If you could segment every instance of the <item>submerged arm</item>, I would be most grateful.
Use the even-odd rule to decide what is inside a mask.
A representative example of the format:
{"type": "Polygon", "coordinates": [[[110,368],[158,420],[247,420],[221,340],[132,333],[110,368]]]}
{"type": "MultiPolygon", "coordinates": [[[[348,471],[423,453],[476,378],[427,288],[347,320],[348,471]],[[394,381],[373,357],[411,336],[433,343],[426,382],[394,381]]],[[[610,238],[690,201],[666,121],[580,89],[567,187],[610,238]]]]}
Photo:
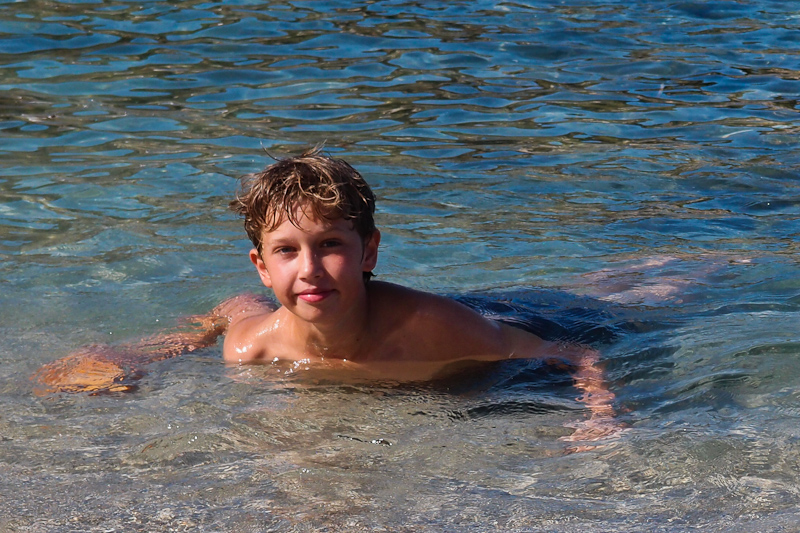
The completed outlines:
{"type": "Polygon", "coordinates": [[[274,309],[274,304],[266,298],[250,294],[244,294],[227,299],[208,313],[183,319],[186,325],[176,331],[165,331],[137,341],[111,346],[90,346],[41,367],[31,378],[37,383],[34,392],[40,395],[58,392],[87,392],[124,391],[133,389],[132,382],[142,375],[142,367],[150,363],[186,354],[214,344],[220,335],[224,334],[230,324],[252,314],[261,313],[274,309]]]}
{"type": "Polygon", "coordinates": [[[578,399],[591,410],[591,419],[606,418],[612,418],[616,414],[612,404],[615,398],[614,392],[610,391],[602,369],[599,363],[600,353],[594,349],[575,344],[558,344],[552,343],[555,347],[552,352],[553,356],[548,362],[557,364],[567,362],[571,367],[575,387],[583,393],[578,399]]]}
{"type": "Polygon", "coordinates": [[[196,315],[185,318],[182,322],[189,325],[184,329],[173,332],[163,332],[120,347],[128,351],[140,354],[139,358],[144,364],[170,358],[192,352],[215,344],[219,336],[225,334],[230,324],[251,315],[275,309],[275,305],[267,298],[251,294],[242,294],[225,300],[205,315],[196,315]]]}
{"type": "MultiPolygon", "coordinates": [[[[609,388],[599,361],[600,353],[596,350],[578,345],[573,345],[560,345],[555,355],[556,361],[565,360],[573,367],[572,375],[575,387],[583,393],[576,399],[585,404],[591,413],[588,419],[574,424],[575,432],[561,439],[570,442],[587,442],[610,438],[621,432],[624,426],[616,417],[616,412],[613,405],[616,396],[609,388]]],[[[597,447],[590,444],[584,444],[575,446],[572,451],[587,451],[597,447]]]]}
{"type": "Polygon", "coordinates": [[[578,424],[575,433],[563,439],[570,441],[589,441],[602,439],[619,432],[622,426],[616,418],[616,412],[613,405],[616,396],[609,388],[600,361],[600,352],[591,348],[573,343],[558,343],[543,340],[524,331],[504,324],[505,332],[511,358],[534,358],[543,360],[551,364],[566,365],[571,371],[575,386],[582,394],[577,399],[589,408],[590,414],[589,419],[578,424]]]}

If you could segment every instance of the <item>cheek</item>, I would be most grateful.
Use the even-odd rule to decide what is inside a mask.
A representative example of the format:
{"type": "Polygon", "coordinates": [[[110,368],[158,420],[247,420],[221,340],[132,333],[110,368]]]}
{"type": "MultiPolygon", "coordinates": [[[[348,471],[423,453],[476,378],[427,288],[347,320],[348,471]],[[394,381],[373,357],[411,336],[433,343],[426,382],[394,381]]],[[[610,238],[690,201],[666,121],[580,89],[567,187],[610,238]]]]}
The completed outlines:
{"type": "Polygon", "coordinates": [[[280,262],[269,262],[266,266],[271,285],[285,285],[289,275],[287,265],[280,262]]]}
{"type": "Polygon", "coordinates": [[[324,268],[327,272],[331,274],[335,274],[340,272],[345,269],[345,265],[347,264],[347,259],[339,255],[333,254],[324,258],[322,262],[324,268]]]}
{"type": "Polygon", "coordinates": [[[352,272],[361,272],[361,267],[360,254],[332,254],[323,259],[323,267],[329,276],[343,280],[351,275],[352,272]]]}

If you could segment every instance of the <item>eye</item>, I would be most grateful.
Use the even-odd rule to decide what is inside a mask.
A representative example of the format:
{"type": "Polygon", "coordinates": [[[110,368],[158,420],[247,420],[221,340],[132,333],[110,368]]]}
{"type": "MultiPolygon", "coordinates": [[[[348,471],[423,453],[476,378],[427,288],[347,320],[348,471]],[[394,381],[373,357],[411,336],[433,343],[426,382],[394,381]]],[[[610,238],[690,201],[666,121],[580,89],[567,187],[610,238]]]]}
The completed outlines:
{"type": "Polygon", "coordinates": [[[321,247],[326,248],[331,248],[339,246],[342,244],[340,240],[334,239],[330,239],[326,240],[321,243],[321,247]]]}
{"type": "Polygon", "coordinates": [[[279,255],[287,255],[292,253],[296,250],[293,247],[289,246],[281,246],[274,249],[272,253],[279,255]]]}

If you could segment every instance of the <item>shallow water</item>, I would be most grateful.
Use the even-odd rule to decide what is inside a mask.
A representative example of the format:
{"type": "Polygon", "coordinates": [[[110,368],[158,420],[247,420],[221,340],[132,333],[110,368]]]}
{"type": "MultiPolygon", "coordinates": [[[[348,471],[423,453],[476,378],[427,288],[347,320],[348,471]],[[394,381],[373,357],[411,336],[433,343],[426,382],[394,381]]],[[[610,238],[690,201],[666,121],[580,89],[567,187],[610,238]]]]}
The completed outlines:
{"type": "Polygon", "coordinates": [[[484,2],[291,2],[0,2],[0,397],[0,531],[681,531],[796,531],[800,493],[800,282],[798,278],[800,14],[792,2],[484,2]],[[566,375],[530,362],[496,366],[431,384],[346,383],[312,370],[265,367],[224,368],[219,347],[152,365],[135,394],[34,397],[28,377],[40,366],[87,344],[139,337],[175,324],[179,316],[206,311],[226,296],[258,287],[239,222],[225,209],[238,177],[284,154],[321,142],[360,169],[377,191],[383,240],[379,277],[446,294],[480,294],[489,301],[512,300],[601,348],[628,430],[617,442],[590,452],[566,454],[560,437],[585,416],[566,375]]]}

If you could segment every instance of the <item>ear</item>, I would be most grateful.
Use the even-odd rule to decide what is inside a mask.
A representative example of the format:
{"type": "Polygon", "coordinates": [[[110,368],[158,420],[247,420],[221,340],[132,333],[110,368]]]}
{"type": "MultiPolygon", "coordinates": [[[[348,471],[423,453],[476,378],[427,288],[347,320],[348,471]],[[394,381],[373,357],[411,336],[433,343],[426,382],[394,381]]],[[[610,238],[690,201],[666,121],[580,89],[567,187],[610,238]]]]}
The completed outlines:
{"type": "Polygon", "coordinates": [[[375,229],[370,236],[365,242],[364,247],[362,263],[362,271],[367,272],[371,271],[377,266],[378,252],[381,234],[379,230],[375,229]]]}
{"type": "Polygon", "coordinates": [[[266,266],[262,258],[257,249],[253,248],[249,253],[249,256],[251,261],[255,266],[262,282],[267,288],[272,288],[271,278],[268,271],[266,266]]]}

